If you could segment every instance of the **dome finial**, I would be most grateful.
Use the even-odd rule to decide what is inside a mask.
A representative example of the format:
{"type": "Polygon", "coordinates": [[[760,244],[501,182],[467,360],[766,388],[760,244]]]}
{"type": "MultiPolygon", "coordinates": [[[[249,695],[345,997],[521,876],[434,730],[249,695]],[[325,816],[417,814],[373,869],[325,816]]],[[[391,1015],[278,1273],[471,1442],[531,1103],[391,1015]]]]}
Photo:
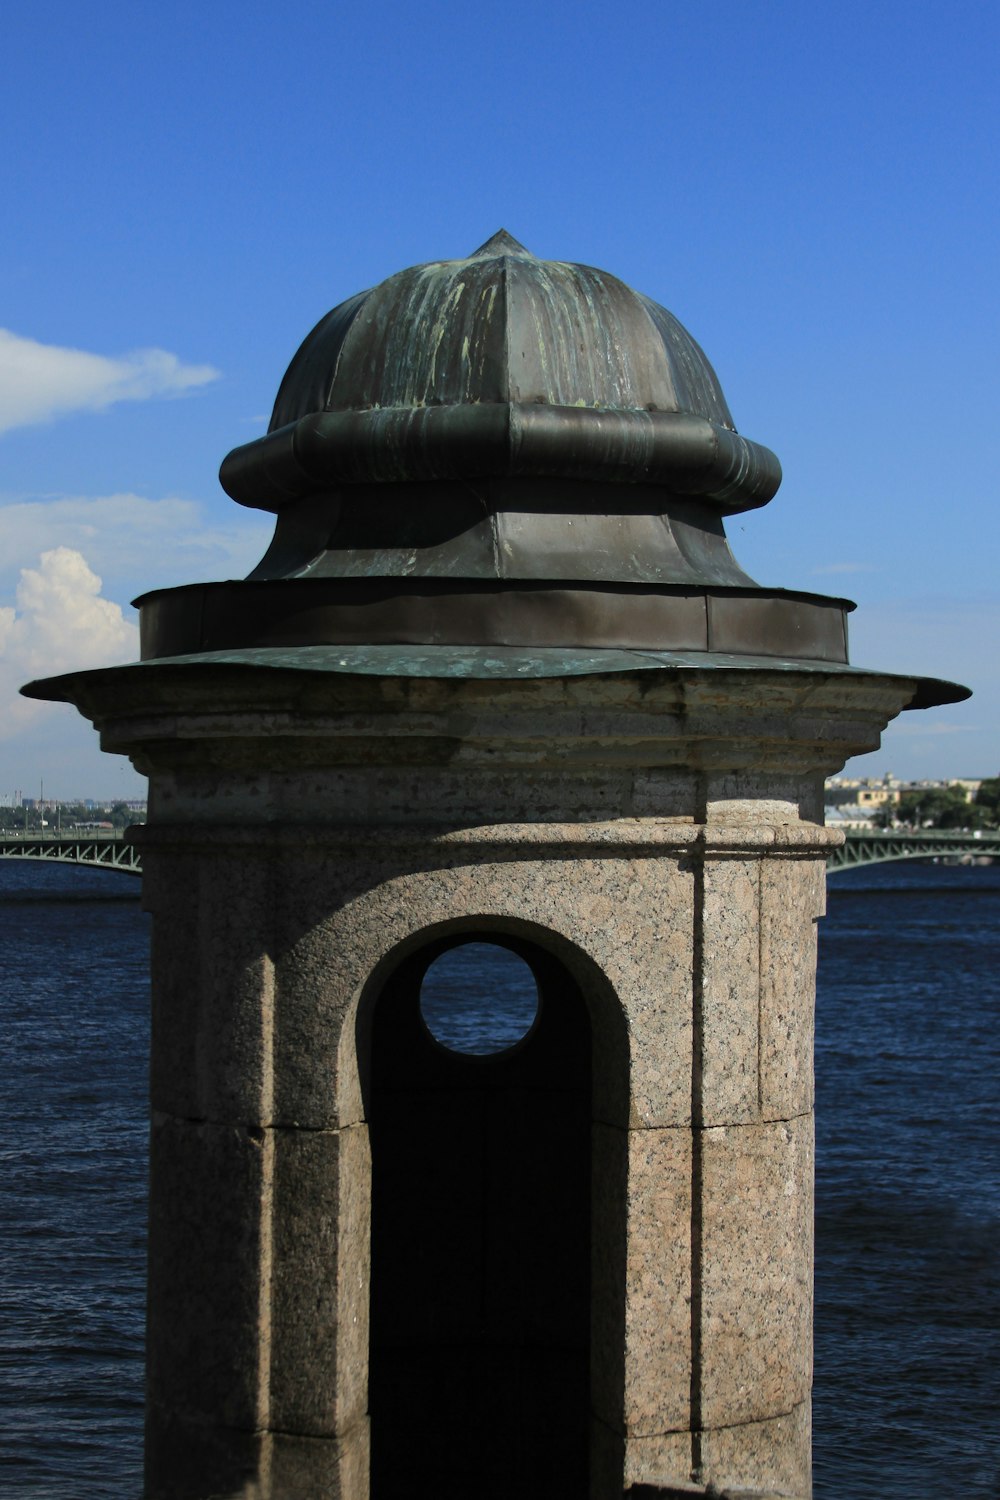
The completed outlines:
{"type": "Polygon", "coordinates": [[[501,228],[482,245],[467,258],[469,259],[493,257],[505,254],[509,254],[536,259],[533,255],[505,229],[501,228]]]}

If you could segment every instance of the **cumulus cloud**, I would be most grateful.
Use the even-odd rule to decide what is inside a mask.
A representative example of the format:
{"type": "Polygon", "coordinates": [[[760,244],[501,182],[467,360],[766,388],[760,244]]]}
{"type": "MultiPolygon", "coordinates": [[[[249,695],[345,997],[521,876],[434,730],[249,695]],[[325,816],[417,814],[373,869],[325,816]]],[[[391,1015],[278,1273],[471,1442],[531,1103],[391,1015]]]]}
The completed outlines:
{"type": "Polygon", "coordinates": [[[26,701],[17,691],[30,678],[137,659],[138,633],[126,602],[144,590],[204,580],[244,577],[263,554],[273,530],[273,519],[232,507],[232,523],[212,521],[205,505],[179,498],[151,499],[126,492],[104,496],[29,496],[0,504],[0,794],[30,784],[32,771],[41,768],[47,785],[61,782],[63,791],[90,794],[123,776],[138,784],[132,772],[98,753],[94,732],[69,708],[26,701]]]}
{"type": "Polygon", "coordinates": [[[138,652],[138,628],[126,618],[120,605],[102,596],[102,582],[78,551],[62,546],[43,552],[36,567],[22,569],[14,606],[0,607],[0,698],[4,707],[0,719],[0,738],[12,738],[43,715],[59,711],[52,705],[41,704],[19,697],[18,688],[30,678],[136,659],[138,652]]]}
{"type": "Polygon", "coordinates": [[[214,380],[220,373],[211,366],[186,364],[169,351],[153,348],[113,357],[42,343],[0,328],[0,432],[42,423],[75,411],[99,411],[121,401],[132,401],[177,394],[214,380]]]}
{"type": "Polygon", "coordinates": [[[0,595],[12,596],[20,570],[34,564],[41,551],[64,545],[81,553],[121,598],[131,598],[146,589],[214,579],[244,577],[262,556],[273,532],[273,518],[232,507],[233,523],[221,525],[207,520],[202,507],[194,501],[171,497],[151,499],[127,492],[105,496],[30,497],[0,505],[0,595]]]}

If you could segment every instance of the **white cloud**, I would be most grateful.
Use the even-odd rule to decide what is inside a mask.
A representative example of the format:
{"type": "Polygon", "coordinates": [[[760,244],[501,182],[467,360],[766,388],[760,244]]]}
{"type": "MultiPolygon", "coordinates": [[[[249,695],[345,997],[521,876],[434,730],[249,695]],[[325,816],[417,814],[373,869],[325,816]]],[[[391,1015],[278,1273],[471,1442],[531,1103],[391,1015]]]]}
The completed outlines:
{"type": "Polygon", "coordinates": [[[183,364],[175,354],[157,348],[138,350],[116,358],[42,343],[0,328],[0,432],[42,423],[75,411],[100,411],[115,403],[176,394],[214,380],[220,373],[211,366],[183,364]]]}
{"type": "Polygon", "coordinates": [[[111,583],[112,591],[127,599],[149,588],[245,576],[262,556],[273,534],[274,518],[247,511],[236,512],[230,525],[206,524],[203,508],[196,502],[172,497],[149,499],[128,492],[106,496],[72,496],[22,499],[0,506],[0,594],[12,593],[20,568],[33,565],[40,551],[62,546],[76,550],[111,583]]]}
{"type": "Polygon", "coordinates": [[[43,704],[19,697],[18,688],[33,677],[137,659],[137,632],[126,602],[144,590],[206,580],[244,577],[263,554],[273,531],[273,517],[235,509],[231,525],[206,521],[207,506],[175,497],[152,499],[125,493],[103,496],[29,496],[0,505],[0,794],[29,786],[41,774],[48,789],[67,795],[105,795],[111,786],[117,795],[138,795],[141,782],[125,761],[100,753],[93,729],[68,706],[43,704]]]}
{"type": "Polygon", "coordinates": [[[44,715],[61,712],[56,706],[20,698],[18,688],[31,678],[132,660],[138,656],[138,628],[125,618],[120,605],[101,596],[102,583],[79,552],[63,546],[42,553],[37,567],[22,569],[14,607],[0,607],[0,738],[11,739],[44,715]]]}

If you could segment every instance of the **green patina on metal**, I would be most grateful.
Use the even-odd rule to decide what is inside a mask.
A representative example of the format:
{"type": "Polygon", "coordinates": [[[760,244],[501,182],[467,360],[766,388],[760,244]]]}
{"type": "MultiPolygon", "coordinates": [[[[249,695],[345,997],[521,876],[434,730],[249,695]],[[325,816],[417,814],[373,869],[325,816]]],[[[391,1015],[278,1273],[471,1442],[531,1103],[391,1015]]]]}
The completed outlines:
{"type": "Polygon", "coordinates": [[[607,273],[584,265],[539,260],[502,229],[468,258],[414,266],[338,306],[309,333],[281,383],[267,436],[233,451],[222,464],[222,485],[240,503],[277,511],[329,484],[469,478],[545,476],[634,483],[639,476],[712,501],[723,511],[742,510],[769,501],[780,483],[780,467],[772,452],[738,435],[714,370],[693,338],[668,311],[607,273]]]}
{"type": "MultiPolygon", "coordinates": [[[[722,653],[618,650],[606,649],[588,652],[557,648],[524,651],[514,648],[373,645],[348,648],[337,646],[264,647],[205,652],[162,658],[106,670],[119,673],[125,679],[133,674],[180,669],[187,672],[225,667],[257,672],[270,671],[418,679],[502,681],[544,679],[636,673],[769,672],[815,678],[818,673],[912,685],[913,693],[907,707],[914,709],[962,700],[970,695],[964,686],[936,679],[911,678],[833,663],[722,653]]],[[[64,702],[74,691],[72,683],[85,674],[73,673],[31,684],[31,696],[64,702]]]]}

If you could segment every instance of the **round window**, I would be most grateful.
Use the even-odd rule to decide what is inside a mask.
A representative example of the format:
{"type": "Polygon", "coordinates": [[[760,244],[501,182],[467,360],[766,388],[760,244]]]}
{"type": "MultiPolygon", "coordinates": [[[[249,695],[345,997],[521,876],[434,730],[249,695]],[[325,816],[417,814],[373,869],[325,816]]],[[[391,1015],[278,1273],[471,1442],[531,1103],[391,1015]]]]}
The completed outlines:
{"type": "Polygon", "coordinates": [[[448,1050],[467,1055],[488,1056],[504,1052],[522,1040],[531,1029],[537,1016],[539,1000],[537,983],[529,965],[509,949],[487,942],[469,942],[448,950],[430,965],[422,981],[419,1012],[432,1037],[448,1050]]]}

